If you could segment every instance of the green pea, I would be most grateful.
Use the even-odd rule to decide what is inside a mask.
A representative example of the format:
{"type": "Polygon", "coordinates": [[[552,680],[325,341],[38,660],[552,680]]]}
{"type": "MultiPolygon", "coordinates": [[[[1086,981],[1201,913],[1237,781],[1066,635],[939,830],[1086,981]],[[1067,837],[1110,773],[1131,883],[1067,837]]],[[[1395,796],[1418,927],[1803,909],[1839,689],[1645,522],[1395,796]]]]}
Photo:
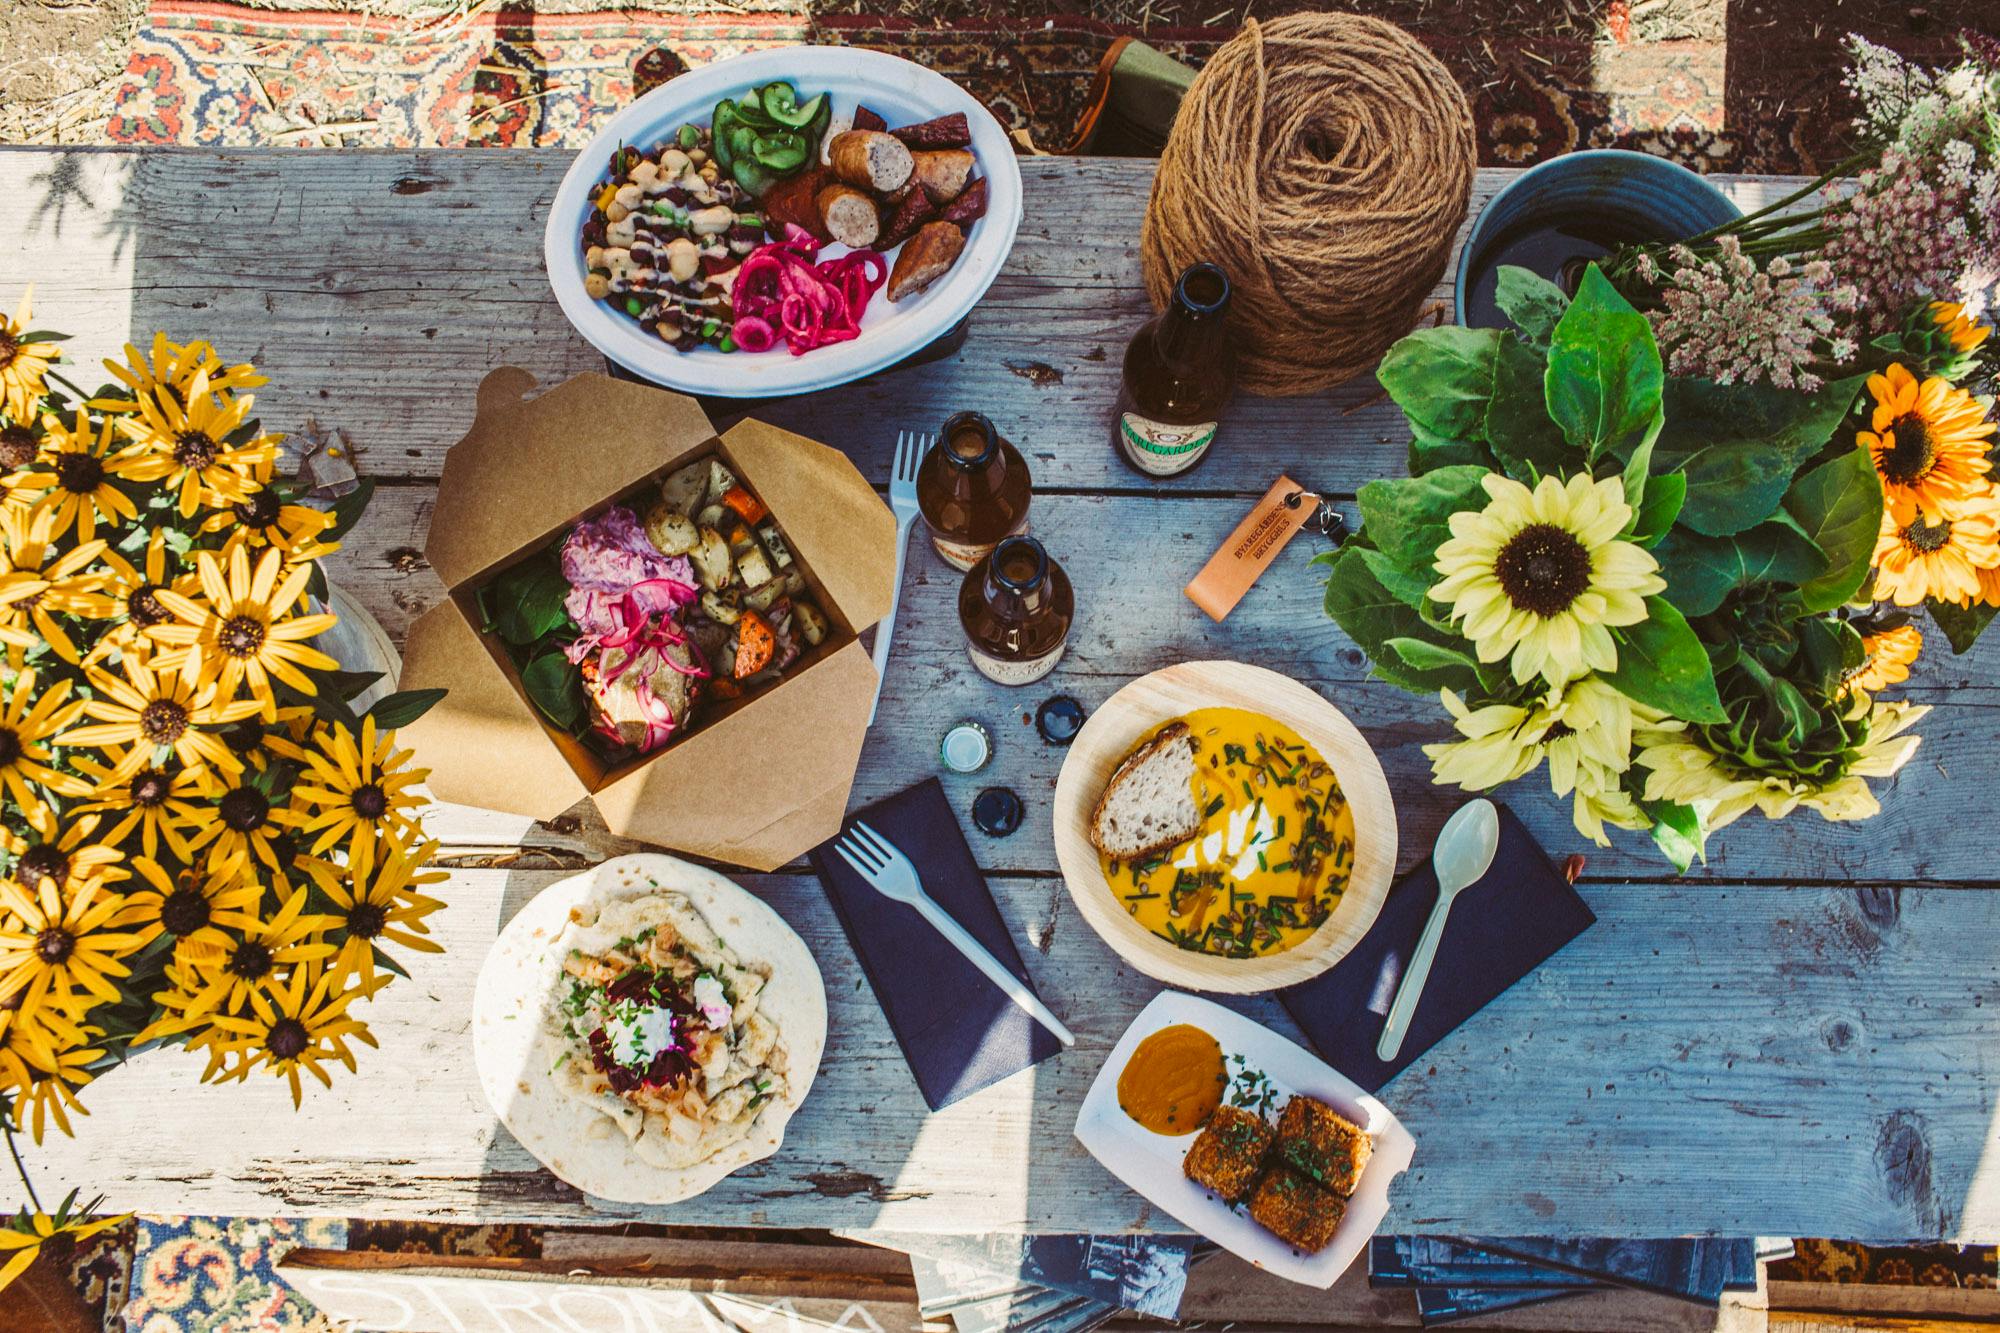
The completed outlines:
{"type": "Polygon", "coordinates": [[[724,335],[718,344],[718,349],[724,353],[737,351],[737,345],[731,335],[724,335]]]}
{"type": "Polygon", "coordinates": [[[624,306],[630,315],[637,317],[642,313],[643,305],[637,296],[629,296],[624,306]]]}
{"type": "Polygon", "coordinates": [[[704,322],[702,329],[702,338],[713,338],[720,326],[718,321],[711,319],[704,322]]]}

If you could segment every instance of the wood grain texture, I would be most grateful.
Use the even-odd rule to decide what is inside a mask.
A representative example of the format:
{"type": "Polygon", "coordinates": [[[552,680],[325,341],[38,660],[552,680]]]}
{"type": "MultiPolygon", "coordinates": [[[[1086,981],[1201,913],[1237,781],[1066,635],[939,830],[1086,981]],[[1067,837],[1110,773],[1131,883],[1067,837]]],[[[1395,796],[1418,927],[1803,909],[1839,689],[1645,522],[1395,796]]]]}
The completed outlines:
{"type": "MultiPolygon", "coordinates": [[[[585,805],[545,824],[454,806],[431,816],[455,858],[517,864],[454,873],[439,929],[449,948],[366,1008],[384,1047],[294,1115],[280,1084],[199,1088],[199,1062],[162,1053],[115,1070],[93,1088],[77,1140],[44,1143],[36,1165],[48,1187],[102,1190],[116,1209],[605,1222],[628,1218],[751,1225],[1124,1231],[1160,1223],[1081,1153],[1068,1128],[1099,1059],[1155,989],[1079,923],[1056,874],[1049,812],[1059,756],[1036,739],[1026,709],[1060,689],[1095,707],[1128,679],[1184,659],[1235,658],[1300,678],[1360,722],[1395,791],[1403,865],[1418,858],[1459,796],[1430,787],[1420,746],[1445,732],[1438,705],[1368,681],[1362,656],[1322,614],[1312,539],[1294,543],[1227,622],[1212,624],[1178,588],[1281,469],[1338,496],[1402,467],[1406,430],[1365,381],[1310,400],[1240,400],[1214,457],[1190,484],[1150,488],[1114,461],[1106,420],[1119,350],[1143,316],[1135,243],[1150,168],[1142,162],[1050,159],[1027,164],[1028,222],[963,351],[940,363],[770,409],[768,419],[847,449],[875,483],[886,481],[892,432],[979,406],[1030,454],[1041,489],[1034,525],[1075,579],[1082,614],[1060,674],[1025,697],[984,683],[965,660],[951,604],[957,578],[926,551],[913,554],[883,706],[854,790],[860,804],[934,771],[937,737],[959,716],[980,717],[997,738],[990,769],[946,784],[960,810],[987,783],[1012,785],[1029,805],[1025,829],[1006,842],[969,835],[1044,995],[1080,1036],[1078,1048],[935,1116],[928,1115],[817,885],[798,872],[744,878],[799,928],[826,968],[831,1012],[830,1058],[781,1155],[676,1209],[599,1205],[554,1181],[499,1128],[478,1092],[466,1044],[472,980],[497,930],[524,898],[570,869],[627,849],[585,805]]],[[[1660,862],[1636,839],[1590,856],[1597,926],[1389,1084],[1383,1096],[1420,1140],[1389,1225],[1412,1231],[1629,1236],[1753,1233],[2000,1240],[1991,1050],[2000,1049],[2000,972],[1991,959],[2000,901],[1968,887],[2000,878],[1963,811],[2000,781],[1992,652],[1924,661],[1909,697],[1935,704],[1917,759],[1883,793],[1886,813],[1865,825],[1740,822],[1688,882],[1660,884],[1660,862]]],[[[539,268],[540,215],[568,159],[562,153],[0,152],[0,275],[37,281],[39,311],[82,366],[159,326],[263,364],[263,420],[303,441],[345,441],[384,489],[333,573],[396,637],[443,592],[422,554],[436,474],[487,368],[513,361],[549,382],[603,365],[561,320],[539,268]]],[[[1580,849],[1558,802],[1523,783],[1503,793],[1554,855],[1580,849]]],[[[1276,1003],[1258,997],[1240,1007],[1292,1035],[1276,1003]]],[[[1736,182],[1745,203],[1771,198],[1784,182],[1736,182]]],[[[1511,174],[1487,171],[1481,199],[1511,174]]]]}
{"type": "Polygon", "coordinates": [[[1374,924],[1392,881],[1397,862],[1395,810],[1380,763],[1352,720],[1307,688],[1270,670],[1238,662],[1199,662],[1163,668],[1128,683],[1095,711],[1066,753],[1056,784],[1052,822],[1058,864],[1079,913],[1123,959],[1151,977],[1191,990],[1249,995],[1309,981],[1343,958],[1374,924]],[[1115,768],[1143,741],[1175,718],[1209,707],[1237,708],[1271,718],[1296,731],[1331,768],[1351,807],[1356,835],[1352,871],[1331,917],[1308,938],[1283,952],[1250,959],[1230,959],[1186,951],[1155,935],[1129,915],[1104,875],[1088,833],[1092,814],[1115,768]]]}

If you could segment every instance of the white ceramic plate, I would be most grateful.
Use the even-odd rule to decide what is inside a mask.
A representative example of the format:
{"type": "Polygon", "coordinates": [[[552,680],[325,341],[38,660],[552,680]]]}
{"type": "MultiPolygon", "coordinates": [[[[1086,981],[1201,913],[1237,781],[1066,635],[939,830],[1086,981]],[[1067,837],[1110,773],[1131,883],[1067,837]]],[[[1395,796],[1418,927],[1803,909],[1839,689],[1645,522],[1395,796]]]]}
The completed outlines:
{"type": "Polygon", "coordinates": [[[1295,1043],[1218,1004],[1185,993],[1166,991],[1157,996],[1130,1025],[1098,1074],[1079,1111],[1074,1136],[1115,1176],[1173,1217],[1243,1259],[1286,1279],[1320,1288],[1330,1287],[1354,1260],[1385,1219],[1390,1182],[1411,1164],[1416,1143],[1382,1103],[1295,1043]],[[1117,1079],[1141,1041],[1160,1029],[1188,1023],[1215,1037],[1226,1058],[1239,1055],[1249,1068],[1262,1072],[1278,1095],[1273,1115],[1297,1092],[1325,1102],[1372,1136],[1374,1150],[1330,1244],[1316,1255],[1303,1255],[1183,1175],[1182,1161],[1198,1134],[1173,1137],[1153,1134],[1129,1118],[1117,1104],[1117,1079]]]}
{"type": "Polygon", "coordinates": [[[698,1195],[735,1170],[777,1152],[787,1122],[810,1090],[825,1045],[826,1003],[822,979],[808,947],[767,904],[714,871],[665,855],[641,854],[615,858],[588,872],[551,885],[526,904],[502,931],[482,967],[474,995],[473,1045],[481,1086],[494,1111],[521,1145],[564,1181],[599,1198],[636,1203],[672,1203],[698,1195]],[[558,947],[573,910],[601,878],[619,896],[637,896],[654,880],[687,897],[721,938],[748,964],[769,964],[772,970],[760,1008],[776,1022],[787,1049],[787,1093],[767,1105],[748,1136],[689,1168],[667,1169],[641,1160],[609,1117],[559,1090],[550,1075],[566,1045],[542,1020],[561,975],[558,947]]]}
{"type": "MultiPolygon", "coordinates": [[[[632,373],[683,392],[735,397],[797,394],[843,384],[883,369],[929,345],[969,313],[991,285],[1011,249],[1022,213],[1022,184],[1012,144],[996,119],[972,96],[943,76],[895,56],[852,48],[801,46],[746,53],[675,78],[618,113],[573,162],[557,193],[545,231],[545,263],[556,296],[569,322],[593,346],[632,373]],[[863,103],[896,127],[959,111],[968,115],[979,174],[988,180],[988,210],[968,231],[966,248],[950,271],[921,294],[891,305],[879,289],[863,315],[860,337],[794,356],[782,346],[763,353],[725,353],[705,347],[688,353],[677,352],[622,313],[586,296],[581,231],[613,151],[623,143],[649,150],[684,123],[708,124],[716,102],[779,79],[791,81],[803,97],[828,92],[836,118],[848,117],[863,103]]],[[[847,251],[832,244],[820,252],[829,258],[847,251]]]]}

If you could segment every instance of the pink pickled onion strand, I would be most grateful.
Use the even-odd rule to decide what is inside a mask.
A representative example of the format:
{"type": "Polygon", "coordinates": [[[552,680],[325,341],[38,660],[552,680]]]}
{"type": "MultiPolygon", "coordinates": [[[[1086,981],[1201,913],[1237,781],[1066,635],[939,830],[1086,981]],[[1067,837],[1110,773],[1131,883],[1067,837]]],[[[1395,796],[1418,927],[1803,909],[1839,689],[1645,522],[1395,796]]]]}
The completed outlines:
{"type": "Polygon", "coordinates": [[[794,356],[833,342],[858,338],[860,319],[871,297],[887,277],[887,264],[878,252],[862,250],[814,265],[819,243],[800,228],[788,223],[785,239],[760,246],[744,259],[732,288],[732,302],[740,326],[747,328],[749,337],[731,333],[745,350],[764,350],[782,334],[794,356]]]}
{"type": "Polygon", "coordinates": [[[768,350],[776,344],[776,332],[767,320],[759,316],[741,315],[733,323],[731,333],[732,338],[740,349],[750,352],[760,352],[768,350]]]}

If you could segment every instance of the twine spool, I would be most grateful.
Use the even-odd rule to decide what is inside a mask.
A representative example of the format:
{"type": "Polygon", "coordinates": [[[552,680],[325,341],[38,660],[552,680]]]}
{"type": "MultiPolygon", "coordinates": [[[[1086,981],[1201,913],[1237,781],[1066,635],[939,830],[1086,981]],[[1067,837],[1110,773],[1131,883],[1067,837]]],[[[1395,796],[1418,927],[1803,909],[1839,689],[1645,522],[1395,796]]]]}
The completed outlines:
{"type": "Polygon", "coordinates": [[[1415,323],[1421,306],[1441,279],[1469,200],[1477,154],[1470,107],[1447,68],[1401,29],[1377,18],[1304,12],[1262,24],[1252,20],[1211,58],[1186,95],[1160,161],[1141,241],[1144,276],[1154,307],[1163,309],[1179,271],[1192,262],[1214,260],[1229,274],[1233,289],[1230,323],[1240,339],[1239,384],[1262,395],[1298,395],[1330,387],[1364,370],[1415,323]]]}

